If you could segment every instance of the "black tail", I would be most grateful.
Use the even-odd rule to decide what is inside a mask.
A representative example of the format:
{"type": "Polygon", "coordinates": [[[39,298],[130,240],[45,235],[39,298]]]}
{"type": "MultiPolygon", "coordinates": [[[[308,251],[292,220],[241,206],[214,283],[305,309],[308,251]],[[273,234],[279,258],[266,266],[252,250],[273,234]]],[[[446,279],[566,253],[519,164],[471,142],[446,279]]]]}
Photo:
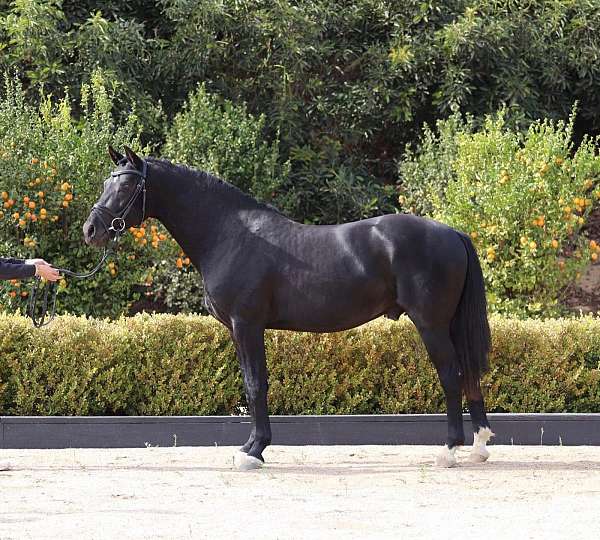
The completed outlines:
{"type": "Polygon", "coordinates": [[[467,398],[476,399],[480,396],[480,377],[488,368],[488,357],[491,341],[490,330],[487,315],[487,306],[484,281],[482,271],[476,251],[469,237],[462,233],[458,232],[467,252],[468,263],[464,286],[460,300],[451,325],[451,335],[457,352],[463,387],[467,398]]]}

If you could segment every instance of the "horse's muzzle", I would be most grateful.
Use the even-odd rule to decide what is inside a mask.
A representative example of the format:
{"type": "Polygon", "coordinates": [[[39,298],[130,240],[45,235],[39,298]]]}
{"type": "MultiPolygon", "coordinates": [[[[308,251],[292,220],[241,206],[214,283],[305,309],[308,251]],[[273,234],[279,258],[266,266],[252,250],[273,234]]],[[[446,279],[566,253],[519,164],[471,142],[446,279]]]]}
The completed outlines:
{"type": "Polygon", "coordinates": [[[85,243],[90,246],[97,247],[102,247],[106,245],[109,239],[108,233],[106,232],[104,227],[94,216],[90,216],[83,226],[83,231],[85,243]]]}

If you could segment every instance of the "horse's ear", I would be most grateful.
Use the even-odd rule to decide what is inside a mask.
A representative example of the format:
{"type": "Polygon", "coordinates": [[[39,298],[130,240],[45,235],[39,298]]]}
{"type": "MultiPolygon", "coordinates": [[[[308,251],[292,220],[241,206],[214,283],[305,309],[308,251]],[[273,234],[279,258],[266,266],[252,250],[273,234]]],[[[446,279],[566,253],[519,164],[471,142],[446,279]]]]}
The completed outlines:
{"type": "Polygon", "coordinates": [[[108,152],[111,159],[115,165],[118,165],[120,161],[124,158],[124,156],[115,150],[113,147],[109,145],[108,148],[108,152]]]}
{"type": "Polygon", "coordinates": [[[142,159],[130,148],[128,146],[124,146],[125,153],[128,161],[135,167],[139,170],[142,169],[143,165],[142,159]]]}

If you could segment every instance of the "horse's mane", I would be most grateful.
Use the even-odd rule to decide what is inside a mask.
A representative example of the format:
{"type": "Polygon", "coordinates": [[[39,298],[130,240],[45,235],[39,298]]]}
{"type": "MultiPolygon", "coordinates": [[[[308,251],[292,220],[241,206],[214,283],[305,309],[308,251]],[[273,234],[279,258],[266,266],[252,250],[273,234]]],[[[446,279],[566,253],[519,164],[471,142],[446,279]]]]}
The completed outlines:
{"type": "Polygon", "coordinates": [[[182,176],[195,180],[205,188],[211,190],[222,190],[243,202],[248,203],[252,206],[271,211],[283,215],[281,211],[270,204],[259,201],[239,188],[220,178],[205,171],[199,170],[180,163],[175,163],[163,158],[147,158],[148,163],[156,163],[167,167],[173,170],[182,176]]]}

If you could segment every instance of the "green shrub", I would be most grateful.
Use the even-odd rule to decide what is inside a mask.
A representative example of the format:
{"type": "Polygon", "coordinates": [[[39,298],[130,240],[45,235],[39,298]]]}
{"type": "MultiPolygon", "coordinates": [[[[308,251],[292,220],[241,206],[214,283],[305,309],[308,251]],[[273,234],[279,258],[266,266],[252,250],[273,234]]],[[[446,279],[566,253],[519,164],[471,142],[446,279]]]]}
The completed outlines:
{"type": "Polygon", "coordinates": [[[418,208],[420,199],[429,200],[430,207],[420,205],[434,218],[470,234],[479,251],[488,289],[488,298],[492,309],[501,312],[529,314],[557,313],[559,292],[591,261],[598,259],[600,247],[593,242],[589,243],[581,232],[594,203],[599,198],[600,164],[596,140],[586,139],[575,149],[572,142],[574,113],[568,123],[544,120],[533,123],[524,135],[507,127],[504,110],[494,117],[488,117],[481,129],[475,130],[468,124],[462,127],[454,120],[449,124],[442,124],[438,138],[426,133],[423,152],[412,156],[401,166],[406,184],[402,197],[408,207],[418,208]],[[437,164],[442,172],[438,180],[432,174],[437,164]],[[405,171],[420,171],[412,179],[405,171]],[[438,157],[434,155],[435,148],[442,149],[438,157]]]}
{"type": "MultiPolygon", "coordinates": [[[[60,317],[46,329],[34,329],[27,319],[0,314],[0,414],[45,415],[87,415],[134,414],[183,415],[238,414],[245,404],[237,359],[227,330],[211,318],[195,316],[145,315],[113,321],[60,317]]],[[[444,412],[445,404],[439,381],[414,326],[405,317],[396,322],[381,319],[347,332],[320,334],[267,331],[266,346],[270,379],[269,401],[272,414],[427,413],[444,412]]],[[[600,321],[592,317],[568,320],[526,321],[495,317],[491,321],[493,341],[489,370],[482,382],[490,412],[600,412],[600,321]]]]}
{"type": "Polygon", "coordinates": [[[414,148],[408,145],[399,164],[399,180],[401,193],[399,200],[401,207],[412,213],[427,216],[434,215],[434,201],[443,200],[445,191],[449,182],[455,179],[454,163],[458,149],[458,134],[466,135],[473,132],[474,127],[472,118],[468,116],[465,120],[458,112],[446,119],[436,122],[436,131],[432,130],[428,125],[424,125],[423,134],[418,145],[414,148]]]}
{"type": "Polygon", "coordinates": [[[204,86],[199,86],[197,90],[190,95],[181,112],[176,115],[171,126],[167,132],[163,153],[166,158],[209,172],[231,183],[260,200],[269,201],[273,199],[287,174],[287,167],[280,167],[278,163],[279,153],[277,140],[270,144],[264,141],[264,132],[265,119],[264,115],[256,117],[248,113],[244,105],[236,105],[207,92],[204,86]]]}

